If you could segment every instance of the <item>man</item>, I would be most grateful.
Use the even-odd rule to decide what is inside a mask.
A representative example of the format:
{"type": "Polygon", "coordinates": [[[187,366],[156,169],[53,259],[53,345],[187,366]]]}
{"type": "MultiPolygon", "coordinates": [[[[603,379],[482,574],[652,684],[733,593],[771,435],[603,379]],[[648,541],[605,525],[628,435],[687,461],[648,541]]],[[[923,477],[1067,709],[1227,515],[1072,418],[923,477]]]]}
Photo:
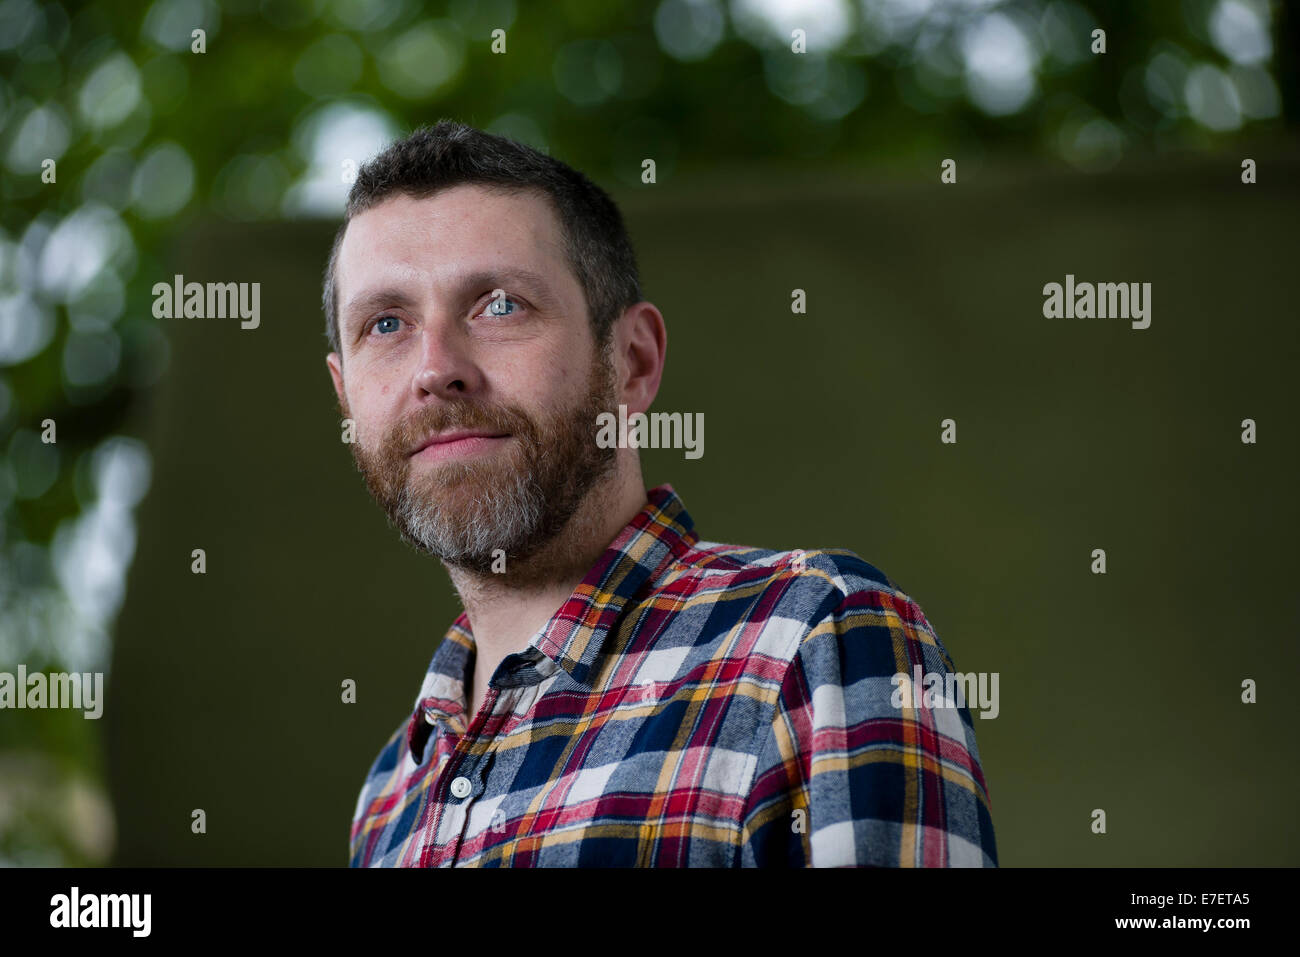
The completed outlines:
{"type": "Polygon", "coordinates": [[[874,568],[847,550],[781,552],[702,541],[672,485],[645,490],[636,448],[608,448],[596,441],[599,415],[625,405],[629,416],[650,409],[663,373],[667,334],[660,310],[642,298],[632,246],[614,202],[581,173],[524,145],[443,121],[392,145],[359,171],[326,273],[327,362],[344,416],[355,422],[354,457],[369,489],[406,541],[442,561],[465,607],[434,652],[413,710],[375,759],[357,801],[349,844],[352,866],[544,866],[997,865],[988,800],[969,711],[898,699],[895,675],[952,672],[947,653],[917,605],[874,568]]]}

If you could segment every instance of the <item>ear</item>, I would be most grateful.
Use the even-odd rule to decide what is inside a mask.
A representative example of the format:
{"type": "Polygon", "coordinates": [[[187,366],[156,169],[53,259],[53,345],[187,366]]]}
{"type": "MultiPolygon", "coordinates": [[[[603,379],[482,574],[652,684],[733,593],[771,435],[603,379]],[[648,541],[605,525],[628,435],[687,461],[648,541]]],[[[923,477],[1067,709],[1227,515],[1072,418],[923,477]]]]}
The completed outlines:
{"type": "Polygon", "coordinates": [[[341,364],[341,359],[337,353],[332,352],[327,355],[326,360],[341,409],[347,409],[347,404],[344,390],[341,364]]]}
{"type": "Polygon", "coordinates": [[[620,383],[620,402],[626,405],[629,412],[645,412],[650,408],[657,394],[664,368],[666,353],[666,327],[661,313],[653,304],[643,301],[630,307],[618,321],[618,327],[615,331],[618,361],[627,377],[620,383]]]}

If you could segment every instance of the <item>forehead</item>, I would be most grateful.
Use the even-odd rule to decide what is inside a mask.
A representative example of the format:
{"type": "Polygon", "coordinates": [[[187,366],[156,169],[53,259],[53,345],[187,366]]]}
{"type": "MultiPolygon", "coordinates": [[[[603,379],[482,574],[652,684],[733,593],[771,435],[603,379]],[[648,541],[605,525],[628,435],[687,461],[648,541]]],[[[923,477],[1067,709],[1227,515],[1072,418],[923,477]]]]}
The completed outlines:
{"type": "Polygon", "coordinates": [[[536,190],[504,191],[477,185],[458,185],[421,199],[399,193],[350,219],[339,252],[335,279],[341,306],[369,282],[419,281],[437,283],[471,271],[499,268],[526,268],[560,283],[567,277],[576,289],[576,281],[569,273],[560,222],[547,196],[536,190]]]}

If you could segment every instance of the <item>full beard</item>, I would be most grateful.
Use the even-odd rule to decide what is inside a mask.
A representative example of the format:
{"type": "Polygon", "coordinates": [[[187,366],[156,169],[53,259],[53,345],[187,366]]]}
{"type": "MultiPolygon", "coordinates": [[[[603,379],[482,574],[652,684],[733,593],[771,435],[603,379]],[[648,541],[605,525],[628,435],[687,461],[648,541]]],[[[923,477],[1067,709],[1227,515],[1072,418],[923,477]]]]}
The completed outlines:
{"type": "Polygon", "coordinates": [[[448,399],[423,408],[392,427],[373,451],[362,440],[352,444],[353,456],[368,488],[404,541],[452,566],[483,576],[529,558],[560,534],[593,488],[616,467],[616,449],[596,446],[596,416],[614,409],[614,371],[609,353],[598,349],[587,392],[574,408],[556,411],[535,422],[519,407],[489,407],[468,400],[448,399]],[[454,428],[479,428],[509,435],[502,449],[478,457],[413,468],[408,452],[430,434],[454,428]]]}

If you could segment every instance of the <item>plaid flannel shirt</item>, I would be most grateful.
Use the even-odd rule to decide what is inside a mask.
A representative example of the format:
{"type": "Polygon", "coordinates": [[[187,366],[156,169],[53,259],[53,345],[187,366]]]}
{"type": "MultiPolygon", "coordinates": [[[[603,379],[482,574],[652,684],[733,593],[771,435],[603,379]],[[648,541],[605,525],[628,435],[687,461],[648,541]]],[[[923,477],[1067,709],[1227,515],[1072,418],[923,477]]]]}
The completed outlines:
{"type": "Polygon", "coordinates": [[[465,687],[472,675],[474,640],[466,614],[459,615],[434,653],[413,713],[391,736],[372,765],[357,801],[350,834],[350,866],[998,866],[990,806],[968,707],[895,707],[893,675],[952,672],[950,657],[918,606],[875,568],[848,550],[778,551],[701,541],[671,484],[651,489],[648,501],[525,650],[503,659],[474,720],[467,722],[465,687]]]}

